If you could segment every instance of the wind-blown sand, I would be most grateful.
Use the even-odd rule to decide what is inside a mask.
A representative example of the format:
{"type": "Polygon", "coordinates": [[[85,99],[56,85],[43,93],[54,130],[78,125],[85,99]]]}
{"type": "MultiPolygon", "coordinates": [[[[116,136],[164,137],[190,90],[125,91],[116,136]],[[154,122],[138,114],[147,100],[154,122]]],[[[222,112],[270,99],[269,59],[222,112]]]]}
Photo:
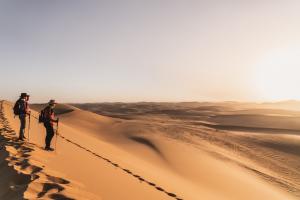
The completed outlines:
{"type": "MultiPolygon", "coordinates": [[[[19,124],[19,120],[13,116],[10,102],[4,102],[1,112],[0,122],[1,134],[1,173],[5,173],[6,177],[0,179],[0,199],[19,199],[23,194],[26,199],[106,199],[110,200],[129,199],[171,199],[189,199],[193,200],[206,199],[226,199],[230,200],[239,199],[294,199],[299,198],[299,136],[295,134],[275,134],[250,131],[246,132],[227,130],[239,126],[244,127],[245,124],[237,123],[237,119],[212,117],[211,113],[218,108],[198,110],[202,114],[200,119],[191,119],[191,115],[186,115],[175,112],[177,118],[174,117],[174,110],[169,110],[173,115],[166,116],[166,112],[154,113],[138,117],[126,116],[129,120],[104,116],[70,106],[62,105],[58,108],[61,120],[56,152],[47,152],[42,149],[44,144],[45,130],[33,117],[31,121],[30,143],[21,143],[15,140],[19,124]]],[[[286,129],[285,125],[277,125],[265,127],[271,129],[286,129]]],[[[264,128],[252,122],[251,126],[255,128],[264,128]]],[[[34,110],[40,110],[41,105],[34,105],[34,110]]],[[[232,111],[224,109],[226,115],[232,111]]],[[[33,112],[33,116],[38,116],[38,112],[33,112]]],[[[299,127],[295,125],[293,131],[299,127]]]]}

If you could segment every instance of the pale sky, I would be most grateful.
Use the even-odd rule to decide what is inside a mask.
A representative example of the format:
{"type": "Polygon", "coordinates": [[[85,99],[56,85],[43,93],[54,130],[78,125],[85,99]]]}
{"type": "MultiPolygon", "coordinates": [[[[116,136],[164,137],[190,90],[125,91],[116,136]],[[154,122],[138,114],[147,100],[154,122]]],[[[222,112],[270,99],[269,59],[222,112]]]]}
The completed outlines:
{"type": "Polygon", "coordinates": [[[80,0],[0,0],[0,97],[4,99],[15,100],[22,91],[30,93],[32,102],[42,102],[55,97],[59,102],[148,101],[221,101],[225,100],[248,101],[300,99],[300,0],[294,0],[174,0],[108,0],[104,1],[80,0]]]}

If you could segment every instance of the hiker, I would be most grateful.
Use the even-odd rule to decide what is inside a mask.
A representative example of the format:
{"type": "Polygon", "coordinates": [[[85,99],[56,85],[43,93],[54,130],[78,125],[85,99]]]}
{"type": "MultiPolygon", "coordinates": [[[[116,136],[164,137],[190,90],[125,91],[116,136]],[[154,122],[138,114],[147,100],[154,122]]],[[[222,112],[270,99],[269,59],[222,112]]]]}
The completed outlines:
{"type": "Polygon", "coordinates": [[[51,141],[54,135],[54,123],[58,123],[59,122],[59,118],[55,119],[54,109],[57,103],[56,104],[55,100],[50,100],[47,107],[45,108],[41,111],[41,115],[43,119],[41,120],[44,124],[44,126],[46,129],[45,147],[45,150],[48,151],[52,151],[55,149],[51,148],[51,141]]]}
{"type": "Polygon", "coordinates": [[[29,115],[30,115],[30,110],[28,104],[29,99],[29,95],[26,93],[21,93],[21,95],[19,99],[16,102],[13,109],[15,116],[18,115],[20,120],[20,124],[19,139],[20,140],[25,141],[23,140],[27,138],[24,136],[26,124],[26,116],[29,115]]]}

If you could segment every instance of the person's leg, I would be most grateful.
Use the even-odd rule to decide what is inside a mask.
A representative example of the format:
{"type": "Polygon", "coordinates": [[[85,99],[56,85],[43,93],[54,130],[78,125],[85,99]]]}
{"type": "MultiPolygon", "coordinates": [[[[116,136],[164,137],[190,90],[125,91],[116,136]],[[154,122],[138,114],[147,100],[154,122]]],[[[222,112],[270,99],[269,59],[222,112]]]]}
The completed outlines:
{"type": "Polygon", "coordinates": [[[49,124],[45,124],[46,129],[47,133],[45,140],[45,144],[46,144],[45,148],[48,149],[51,147],[51,141],[54,135],[54,131],[53,127],[49,124]]]}
{"type": "Polygon", "coordinates": [[[50,132],[49,130],[50,136],[49,134],[49,139],[48,144],[49,142],[49,149],[51,146],[51,142],[54,135],[54,130],[53,126],[50,126],[49,128],[50,132]]]}
{"type": "Polygon", "coordinates": [[[50,147],[49,142],[48,144],[50,132],[49,128],[49,124],[44,124],[44,125],[46,129],[45,145],[45,147],[46,149],[50,147]]]}
{"type": "Polygon", "coordinates": [[[19,139],[21,139],[26,138],[24,136],[26,124],[26,115],[21,115],[19,116],[20,122],[20,126],[19,139]]]}

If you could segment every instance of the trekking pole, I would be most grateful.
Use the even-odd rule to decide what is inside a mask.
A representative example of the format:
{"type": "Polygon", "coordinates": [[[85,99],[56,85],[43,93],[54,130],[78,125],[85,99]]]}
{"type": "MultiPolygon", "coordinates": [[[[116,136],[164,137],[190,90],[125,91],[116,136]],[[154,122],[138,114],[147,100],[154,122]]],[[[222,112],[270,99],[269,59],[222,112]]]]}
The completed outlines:
{"type": "Polygon", "coordinates": [[[59,119],[57,122],[56,134],[55,139],[55,154],[57,151],[56,152],[57,147],[57,141],[58,133],[59,123],[59,119]]]}
{"type": "Polygon", "coordinates": [[[29,118],[28,131],[28,143],[30,140],[30,130],[31,118],[31,114],[29,112],[29,118]]]}

